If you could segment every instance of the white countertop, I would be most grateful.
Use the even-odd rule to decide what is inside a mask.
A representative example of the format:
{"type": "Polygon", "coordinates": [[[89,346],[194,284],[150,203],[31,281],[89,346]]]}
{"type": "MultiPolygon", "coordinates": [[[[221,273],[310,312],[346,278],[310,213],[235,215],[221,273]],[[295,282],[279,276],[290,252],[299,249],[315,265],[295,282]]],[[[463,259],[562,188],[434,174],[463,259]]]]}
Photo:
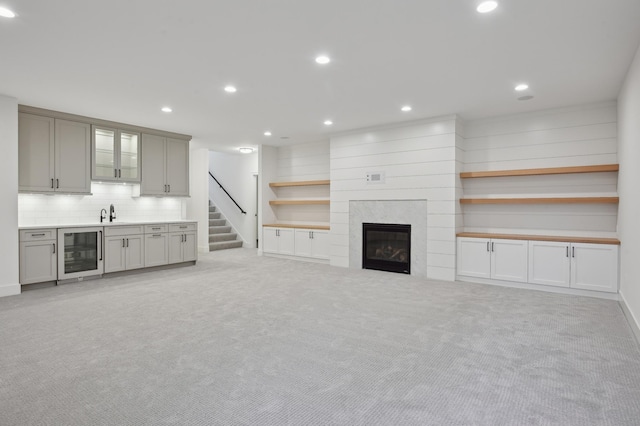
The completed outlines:
{"type": "Polygon", "coordinates": [[[191,220],[165,220],[163,221],[132,221],[124,222],[126,221],[107,222],[99,223],[101,222],[70,224],[49,224],[27,225],[19,225],[18,230],[37,229],[64,228],[105,227],[135,225],[171,224],[190,223],[194,223],[197,221],[191,220]]]}

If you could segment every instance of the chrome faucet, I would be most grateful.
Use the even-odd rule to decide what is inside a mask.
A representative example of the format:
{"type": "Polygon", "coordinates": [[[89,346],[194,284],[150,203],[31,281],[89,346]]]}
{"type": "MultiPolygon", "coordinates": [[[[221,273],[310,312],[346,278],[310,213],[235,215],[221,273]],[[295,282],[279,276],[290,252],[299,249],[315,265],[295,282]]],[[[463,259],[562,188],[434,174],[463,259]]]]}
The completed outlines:
{"type": "Polygon", "coordinates": [[[100,216],[100,223],[103,223],[103,220],[106,219],[106,213],[107,213],[105,209],[103,209],[105,208],[101,209],[100,216]]]}
{"type": "Polygon", "coordinates": [[[115,211],[113,203],[112,205],[111,203],[110,208],[109,221],[112,222],[113,222],[114,219],[116,219],[115,211]]]}

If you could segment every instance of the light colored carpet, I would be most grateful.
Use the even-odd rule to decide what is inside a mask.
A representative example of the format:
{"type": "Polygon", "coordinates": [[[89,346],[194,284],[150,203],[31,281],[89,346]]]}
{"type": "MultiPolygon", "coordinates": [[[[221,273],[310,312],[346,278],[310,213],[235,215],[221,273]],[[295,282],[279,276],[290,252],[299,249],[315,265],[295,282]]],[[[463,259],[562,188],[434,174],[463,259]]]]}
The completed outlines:
{"type": "Polygon", "coordinates": [[[636,425],[640,423],[640,352],[617,302],[482,285],[419,280],[410,276],[374,271],[353,270],[257,256],[254,249],[236,249],[202,254],[197,266],[36,290],[0,300],[0,425],[15,425],[419,425],[636,425]]]}

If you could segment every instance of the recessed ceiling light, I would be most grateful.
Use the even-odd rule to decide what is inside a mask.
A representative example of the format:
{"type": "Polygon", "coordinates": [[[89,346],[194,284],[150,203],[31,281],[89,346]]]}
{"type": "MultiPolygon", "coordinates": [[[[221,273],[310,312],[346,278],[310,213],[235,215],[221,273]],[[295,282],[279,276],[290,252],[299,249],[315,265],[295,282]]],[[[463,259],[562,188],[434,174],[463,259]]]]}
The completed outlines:
{"type": "Polygon", "coordinates": [[[324,123],[324,125],[329,126],[333,125],[333,122],[330,120],[325,120],[324,123]]]}
{"type": "Polygon", "coordinates": [[[172,112],[172,108],[171,108],[167,106],[163,107],[162,106],[161,111],[162,111],[166,113],[168,113],[172,112]]]}
{"type": "Polygon", "coordinates": [[[477,6],[477,11],[480,13],[487,13],[492,11],[496,9],[498,5],[497,1],[484,1],[477,6]]]}
{"type": "Polygon", "coordinates": [[[406,112],[408,112],[412,110],[412,107],[408,105],[401,107],[401,111],[406,112]]]}
{"type": "Polygon", "coordinates": [[[264,136],[270,136],[273,134],[269,131],[265,131],[264,134],[264,136]]]}
{"type": "Polygon", "coordinates": [[[321,64],[326,64],[330,63],[331,59],[327,56],[325,55],[321,55],[315,58],[316,63],[321,64]]]}
{"type": "Polygon", "coordinates": [[[224,87],[224,90],[229,93],[235,93],[237,91],[236,87],[231,85],[228,85],[224,87]]]}
{"type": "Polygon", "coordinates": [[[16,16],[14,12],[6,8],[2,7],[0,7],[0,16],[2,17],[9,18],[13,18],[16,16]]]}
{"type": "Polygon", "coordinates": [[[248,154],[253,152],[254,150],[253,148],[247,147],[240,147],[242,148],[238,148],[239,152],[244,154],[248,154]]]}
{"type": "Polygon", "coordinates": [[[518,84],[515,88],[516,91],[523,91],[528,89],[530,87],[527,84],[523,83],[522,84],[518,84]]]}

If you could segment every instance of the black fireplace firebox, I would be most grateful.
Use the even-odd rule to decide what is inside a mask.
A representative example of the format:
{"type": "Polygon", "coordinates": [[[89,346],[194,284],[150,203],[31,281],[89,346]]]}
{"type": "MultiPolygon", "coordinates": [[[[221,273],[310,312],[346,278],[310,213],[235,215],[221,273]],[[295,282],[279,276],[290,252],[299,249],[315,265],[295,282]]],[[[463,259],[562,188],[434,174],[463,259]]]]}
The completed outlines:
{"type": "Polygon", "coordinates": [[[411,225],[368,223],[363,223],[363,239],[362,262],[364,269],[371,269],[410,274],[411,229],[411,225]]]}

